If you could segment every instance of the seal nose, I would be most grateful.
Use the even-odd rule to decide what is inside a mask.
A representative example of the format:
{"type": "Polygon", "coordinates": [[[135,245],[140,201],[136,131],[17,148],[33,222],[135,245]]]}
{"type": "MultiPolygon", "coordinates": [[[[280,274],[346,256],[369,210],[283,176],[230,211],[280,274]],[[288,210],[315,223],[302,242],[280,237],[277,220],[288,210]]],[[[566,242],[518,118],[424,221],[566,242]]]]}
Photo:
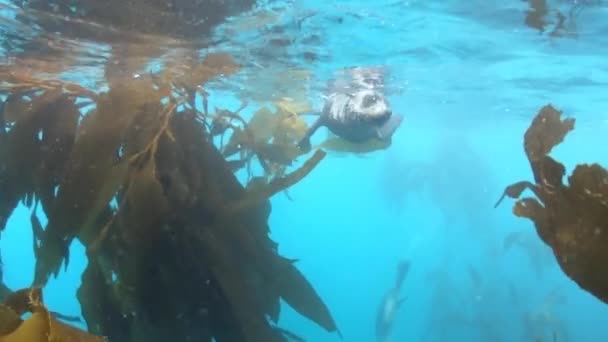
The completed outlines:
{"type": "Polygon", "coordinates": [[[379,96],[375,94],[371,94],[373,95],[366,95],[363,100],[363,107],[368,108],[374,105],[378,102],[379,98],[379,96]]]}
{"type": "Polygon", "coordinates": [[[373,121],[377,124],[383,124],[389,120],[391,118],[392,114],[392,110],[389,108],[383,111],[373,118],[373,121]]]}

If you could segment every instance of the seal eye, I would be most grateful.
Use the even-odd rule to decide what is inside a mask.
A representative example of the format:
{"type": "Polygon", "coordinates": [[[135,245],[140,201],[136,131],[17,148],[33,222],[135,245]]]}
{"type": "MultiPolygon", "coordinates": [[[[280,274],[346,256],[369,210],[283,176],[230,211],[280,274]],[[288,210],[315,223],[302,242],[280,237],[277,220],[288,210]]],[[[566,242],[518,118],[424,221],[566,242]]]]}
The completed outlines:
{"type": "Polygon", "coordinates": [[[379,98],[377,95],[368,95],[364,97],[362,105],[367,108],[377,103],[377,102],[379,98]]]}

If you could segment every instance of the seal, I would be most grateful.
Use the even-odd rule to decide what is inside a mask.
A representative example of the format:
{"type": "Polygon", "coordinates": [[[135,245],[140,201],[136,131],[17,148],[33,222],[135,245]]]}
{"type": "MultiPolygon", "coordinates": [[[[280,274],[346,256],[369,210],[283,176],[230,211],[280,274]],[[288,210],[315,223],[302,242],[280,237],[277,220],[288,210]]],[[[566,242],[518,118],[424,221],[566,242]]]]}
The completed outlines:
{"type": "Polygon", "coordinates": [[[385,140],[391,139],[394,133],[401,123],[402,117],[398,115],[393,115],[390,103],[383,93],[384,81],[382,73],[376,69],[362,68],[352,68],[348,76],[349,80],[342,80],[334,81],[331,87],[322,110],[317,119],[306,132],[298,144],[299,148],[304,151],[311,150],[310,138],[319,128],[325,126],[334,134],[348,141],[356,143],[362,143],[374,138],[385,140]]]}

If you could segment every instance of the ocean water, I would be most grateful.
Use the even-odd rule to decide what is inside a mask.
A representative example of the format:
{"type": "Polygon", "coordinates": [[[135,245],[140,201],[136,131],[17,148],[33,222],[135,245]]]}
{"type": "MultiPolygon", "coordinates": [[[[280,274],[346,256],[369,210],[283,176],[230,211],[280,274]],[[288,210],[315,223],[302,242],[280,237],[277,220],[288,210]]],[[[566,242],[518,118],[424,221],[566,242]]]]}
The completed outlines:
{"type": "MultiPolygon", "coordinates": [[[[606,139],[608,132],[608,65],[605,60],[608,53],[608,3],[603,1],[551,1],[547,29],[543,32],[524,24],[531,1],[395,1],[334,1],[298,0],[261,2],[252,10],[232,16],[213,29],[211,50],[228,51],[244,69],[209,86],[211,106],[237,109],[242,99],[250,102],[243,112],[248,117],[266,102],[283,96],[309,101],[315,110],[321,109],[325,87],[343,67],[382,66],[386,71],[386,88],[393,110],[405,118],[388,149],[364,154],[332,151],[310,175],[289,189],[289,197],[281,192],[272,197],[271,234],[283,256],[298,259],[297,265],[328,305],[346,342],[375,341],[375,320],[381,297],[394,283],[399,261],[408,260],[412,263],[401,292],[406,299],[395,318],[391,341],[608,341],[608,306],[570,280],[560,269],[549,247],[540,240],[531,221],[513,216],[511,199],[494,208],[505,187],[517,181],[534,179],[523,148],[523,135],[540,108],[549,103],[577,121],[575,128],[551,154],[571,171],[577,164],[596,162],[607,166],[606,139]],[[561,35],[551,35],[557,10],[571,14],[561,35]]],[[[13,290],[31,285],[35,258],[31,246],[30,209],[20,205],[10,218],[0,241],[4,281],[13,290]]],[[[81,314],[75,293],[87,263],[82,245],[73,242],[69,267],[45,287],[45,303],[53,310],[72,315],[81,314]]],[[[61,77],[92,87],[102,76],[100,65],[109,55],[103,43],[73,38],[64,41],[76,58],[61,77]]],[[[341,341],[336,333],[328,333],[283,304],[279,325],[313,342],[341,341]]],[[[27,29],[14,17],[15,8],[8,4],[2,8],[1,36],[21,35],[17,42],[29,41],[37,30],[27,29]]],[[[15,45],[3,44],[0,52],[11,57],[15,45]]],[[[317,143],[328,133],[323,127],[313,138],[317,143]]]]}

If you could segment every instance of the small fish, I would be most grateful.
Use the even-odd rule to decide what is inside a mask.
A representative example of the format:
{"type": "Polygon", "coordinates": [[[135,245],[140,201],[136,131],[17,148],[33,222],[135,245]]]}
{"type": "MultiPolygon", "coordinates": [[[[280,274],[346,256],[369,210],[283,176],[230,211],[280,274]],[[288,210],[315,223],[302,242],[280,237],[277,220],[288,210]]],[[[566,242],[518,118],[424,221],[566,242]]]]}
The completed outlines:
{"type": "Polygon", "coordinates": [[[378,309],[376,321],[376,342],[387,342],[390,335],[396,315],[401,305],[402,305],[406,298],[401,298],[400,292],[402,284],[410,269],[410,261],[403,261],[399,263],[397,270],[396,281],[394,285],[384,296],[378,309]]]}
{"type": "Polygon", "coordinates": [[[348,141],[355,143],[362,143],[375,138],[388,142],[402,121],[402,117],[398,115],[393,115],[389,101],[382,92],[383,82],[381,75],[363,68],[354,68],[351,73],[349,82],[345,83],[336,82],[331,88],[322,111],[317,119],[311,126],[298,144],[301,150],[306,151],[311,150],[310,138],[319,128],[325,126],[334,134],[348,141]],[[372,77],[377,74],[377,77],[372,77]]]}

